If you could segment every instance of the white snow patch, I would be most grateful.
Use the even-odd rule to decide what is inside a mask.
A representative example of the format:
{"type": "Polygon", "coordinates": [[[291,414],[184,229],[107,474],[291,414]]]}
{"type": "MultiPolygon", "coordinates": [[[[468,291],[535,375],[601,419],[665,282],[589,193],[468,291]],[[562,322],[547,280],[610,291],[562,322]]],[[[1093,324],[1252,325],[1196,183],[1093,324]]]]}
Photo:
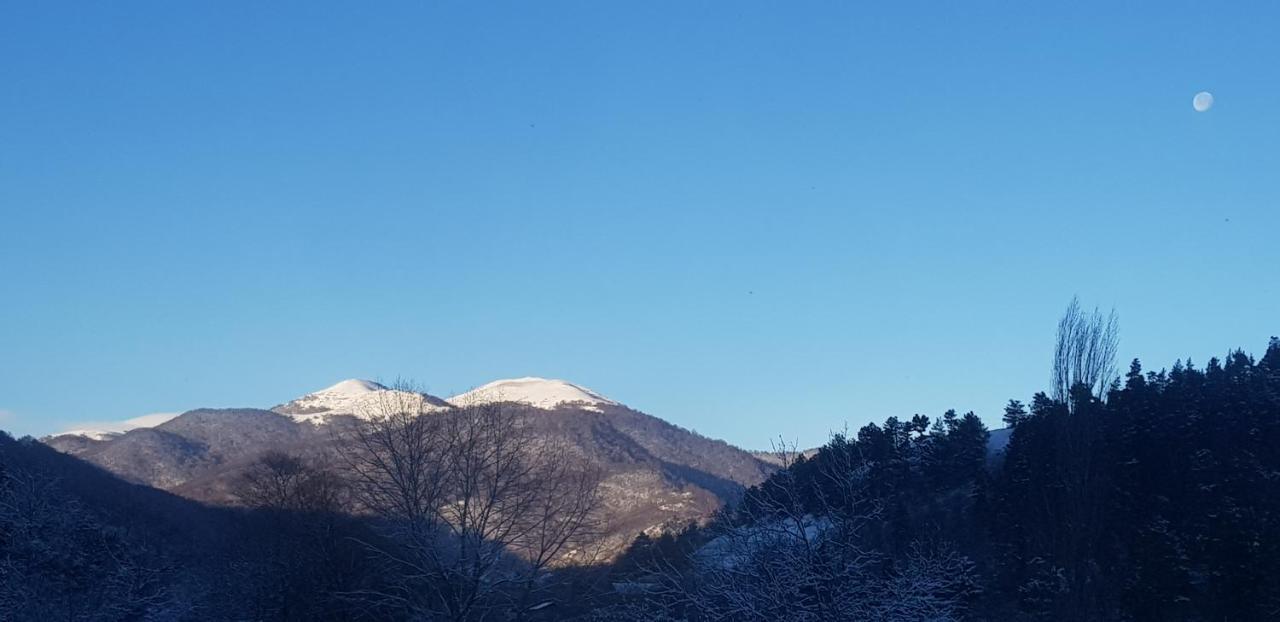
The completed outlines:
{"type": "Polygon", "coordinates": [[[357,379],[348,379],[339,382],[329,387],[315,393],[316,394],[357,396],[375,392],[387,390],[387,387],[373,381],[357,379]]]}
{"type": "Polygon", "coordinates": [[[418,409],[425,411],[443,410],[449,408],[438,399],[423,393],[391,389],[372,381],[356,379],[348,379],[316,392],[305,395],[273,409],[274,411],[291,417],[297,421],[318,424],[325,423],[332,416],[349,415],[367,419],[393,408],[418,409]]]}
{"type": "Polygon", "coordinates": [[[75,429],[62,432],[52,435],[53,438],[71,436],[76,436],[98,441],[103,441],[111,439],[121,435],[123,433],[102,430],[82,429],[75,429]]]}
{"type": "Polygon", "coordinates": [[[563,404],[584,404],[587,410],[599,410],[599,405],[617,405],[618,403],[584,387],[562,380],[533,377],[523,377],[494,381],[467,392],[448,398],[448,402],[456,406],[463,406],[501,402],[513,402],[522,403],[545,409],[552,409],[563,404]]]}
{"type": "Polygon", "coordinates": [[[62,436],[80,436],[94,440],[108,440],[132,429],[155,427],[172,419],[180,414],[176,412],[164,412],[160,413],[153,413],[115,422],[99,422],[82,424],[75,429],[62,432],[52,435],[53,437],[62,436]]]}
{"type": "Polygon", "coordinates": [[[829,536],[833,526],[830,518],[805,515],[796,522],[786,519],[781,519],[737,527],[728,527],[723,534],[715,537],[695,552],[694,557],[698,562],[731,570],[746,560],[772,547],[810,546],[829,536]]]}

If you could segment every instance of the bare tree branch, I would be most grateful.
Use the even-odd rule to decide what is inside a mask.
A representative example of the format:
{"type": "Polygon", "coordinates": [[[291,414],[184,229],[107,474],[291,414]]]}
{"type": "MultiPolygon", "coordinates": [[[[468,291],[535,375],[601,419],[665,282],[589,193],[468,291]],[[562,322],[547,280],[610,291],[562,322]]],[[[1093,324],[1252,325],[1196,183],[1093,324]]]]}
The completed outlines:
{"type": "Polygon", "coordinates": [[[362,413],[363,423],[339,444],[348,479],[363,509],[381,519],[379,523],[394,546],[368,544],[405,582],[411,609],[442,614],[452,620],[470,620],[495,612],[518,618],[541,586],[538,578],[596,532],[600,474],[590,469],[562,443],[531,434],[524,409],[505,403],[476,404],[448,410],[432,407],[414,390],[398,385],[370,412],[362,413]]]}
{"type": "Polygon", "coordinates": [[[1118,376],[1115,364],[1119,341],[1118,317],[1113,309],[1107,316],[1096,308],[1091,312],[1082,311],[1078,298],[1072,299],[1058,325],[1051,382],[1052,396],[1055,400],[1070,404],[1072,391],[1079,387],[1084,387],[1098,399],[1105,399],[1107,390],[1118,376]]]}

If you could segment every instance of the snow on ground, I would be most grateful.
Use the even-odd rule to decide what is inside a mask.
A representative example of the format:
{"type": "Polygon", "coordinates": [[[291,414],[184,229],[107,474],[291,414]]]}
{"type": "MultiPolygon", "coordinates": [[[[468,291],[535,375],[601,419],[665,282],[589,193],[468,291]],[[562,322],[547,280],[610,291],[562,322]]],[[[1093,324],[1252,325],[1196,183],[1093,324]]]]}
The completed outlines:
{"type": "Polygon", "coordinates": [[[780,519],[762,522],[757,524],[726,528],[726,533],[716,536],[695,552],[695,559],[702,563],[719,566],[725,569],[732,569],[744,561],[772,547],[805,547],[827,537],[833,526],[830,518],[805,515],[796,522],[786,519],[780,519]]]}
{"type": "Polygon", "coordinates": [[[551,409],[563,404],[585,404],[588,410],[599,410],[599,405],[614,405],[618,403],[591,390],[563,380],[549,379],[534,377],[525,377],[494,381],[467,392],[449,398],[445,400],[456,406],[464,406],[500,402],[515,402],[527,404],[540,408],[551,409]]]}

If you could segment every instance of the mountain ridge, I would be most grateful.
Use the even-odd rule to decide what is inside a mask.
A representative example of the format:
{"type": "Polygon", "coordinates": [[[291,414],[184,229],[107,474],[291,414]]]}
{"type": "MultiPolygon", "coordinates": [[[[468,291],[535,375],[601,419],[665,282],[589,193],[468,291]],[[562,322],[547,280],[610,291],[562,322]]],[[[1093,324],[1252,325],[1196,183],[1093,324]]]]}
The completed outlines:
{"type": "Polygon", "coordinates": [[[496,402],[529,413],[527,434],[567,442],[602,473],[602,507],[610,527],[602,537],[602,548],[617,553],[640,533],[654,534],[669,526],[703,520],[722,506],[737,499],[747,487],[760,483],[775,467],[726,442],[702,436],[567,381],[524,377],[495,381],[445,400],[428,394],[355,379],[346,380],[271,408],[193,409],[153,427],[137,427],[119,435],[99,439],[55,434],[42,440],[50,446],[101,467],[130,482],[144,484],[196,500],[221,506],[236,506],[235,485],[255,460],[269,451],[283,451],[319,462],[332,461],[338,438],[392,400],[423,400],[421,417],[496,402]]]}

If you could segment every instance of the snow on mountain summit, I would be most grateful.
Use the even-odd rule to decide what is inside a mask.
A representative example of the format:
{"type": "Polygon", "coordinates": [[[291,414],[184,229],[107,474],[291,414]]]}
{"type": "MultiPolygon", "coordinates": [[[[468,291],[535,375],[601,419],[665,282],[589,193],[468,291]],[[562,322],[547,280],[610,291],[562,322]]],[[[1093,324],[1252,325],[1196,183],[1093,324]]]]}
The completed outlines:
{"type": "Polygon", "coordinates": [[[324,394],[339,395],[361,395],[378,391],[387,390],[385,386],[373,381],[357,379],[348,379],[339,382],[312,395],[324,394]]]}
{"type": "Polygon", "coordinates": [[[74,430],[69,430],[51,435],[47,438],[70,437],[82,437],[90,440],[99,441],[106,441],[122,435],[123,432],[94,429],[78,429],[74,430]]]}
{"type": "Polygon", "coordinates": [[[176,412],[162,412],[149,414],[118,421],[109,421],[81,424],[83,427],[50,435],[49,438],[64,437],[81,437],[98,441],[110,440],[130,430],[138,428],[148,428],[157,426],[174,418],[180,414],[176,412]]]}
{"type": "Polygon", "coordinates": [[[618,403],[584,387],[562,380],[533,377],[523,377],[494,381],[467,392],[448,398],[446,401],[456,406],[464,406],[497,402],[518,402],[546,409],[552,409],[560,405],[573,403],[586,404],[589,410],[599,410],[599,405],[617,405],[618,403]]]}
{"type": "Polygon", "coordinates": [[[347,379],[321,390],[305,395],[272,409],[278,413],[291,416],[296,420],[320,423],[330,416],[349,415],[366,418],[378,413],[383,404],[406,403],[404,399],[424,401],[424,410],[437,410],[450,408],[448,404],[436,397],[423,393],[393,389],[373,381],[357,379],[347,379]]]}

